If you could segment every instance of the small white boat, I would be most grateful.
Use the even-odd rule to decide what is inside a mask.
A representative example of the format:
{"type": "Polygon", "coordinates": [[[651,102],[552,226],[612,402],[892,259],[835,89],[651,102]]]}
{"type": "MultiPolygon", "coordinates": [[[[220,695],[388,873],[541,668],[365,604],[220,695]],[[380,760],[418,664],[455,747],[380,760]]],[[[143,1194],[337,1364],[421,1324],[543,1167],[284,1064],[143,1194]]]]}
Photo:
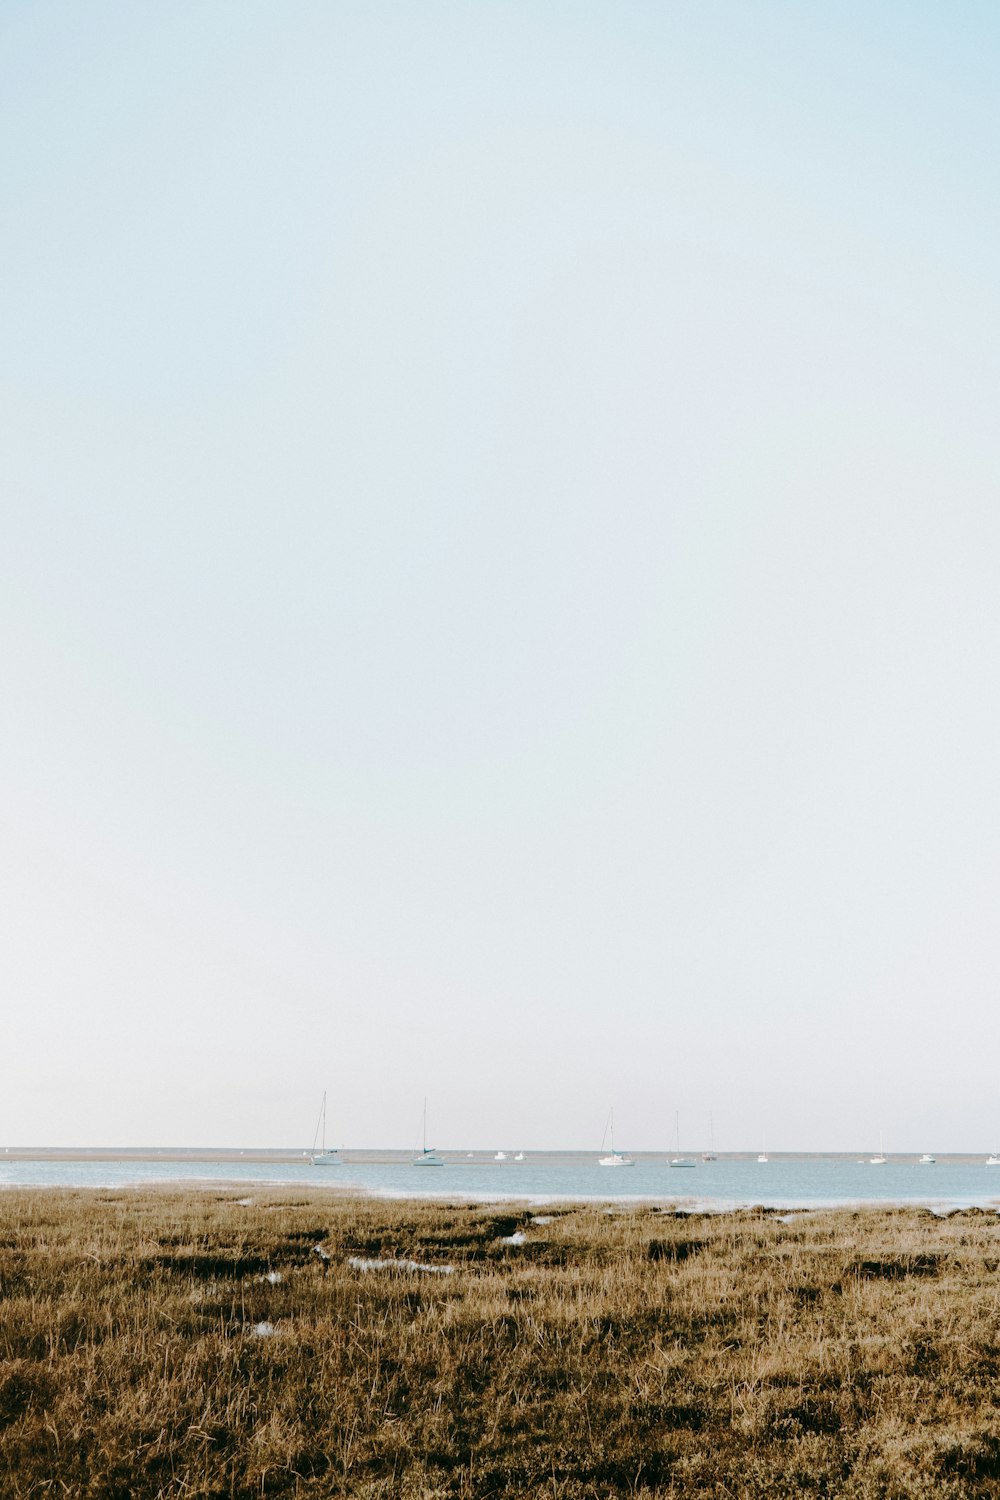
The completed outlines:
{"type": "Polygon", "coordinates": [[[769,1163],[769,1156],[763,1151],[758,1154],[756,1159],[758,1163],[765,1164],[769,1163]]]}
{"type": "Polygon", "coordinates": [[[694,1159],[681,1154],[679,1142],[679,1111],[675,1111],[675,1150],[677,1154],[669,1160],[669,1168],[693,1168],[697,1165],[694,1159]]]}
{"type": "Polygon", "coordinates": [[[514,1160],[520,1162],[525,1160],[525,1154],[523,1151],[519,1151],[514,1155],[514,1160]]]}
{"type": "Polygon", "coordinates": [[[936,1159],[932,1154],[924,1153],[918,1158],[918,1164],[923,1165],[936,1164],[936,1159]]]}
{"type": "Polygon", "coordinates": [[[423,1113],[423,1132],[422,1137],[423,1143],[421,1152],[415,1157],[412,1164],[416,1166],[433,1167],[440,1167],[444,1165],[443,1159],[431,1148],[426,1145],[426,1128],[427,1102],[425,1097],[423,1113]]]}
{"type": "Polygon", "coordinates": [[[322,1097],[320,1117],[317,1125],[312,1149],[310,1153],[310,1161],[313,1166],[339,1166],[343,1164],[342,1159],[338,1151],[334,1149],[327,1149],[325,1145],[326,1113],[327,1095],[325,1090],[322,1097]]]}
{"type": "Polygon", "coordinates": [[[887,1158],[884,1152],[884,1145],[880,1136],[880,1144],[878,1153],[869,1158],[869,1164],[879,1166],[887,1164],[887,1158]]]}
{"type": "Polygon", "coordinates": [[[1000,1154],[994,1153],[988,1156],[985,1164],[987,1167],[994,1166],[1000,1166],[1000,1154]]]}
{"type": "Polygon", "coordinates": [[[508,1157],[507,1153],[502,1150],[498,1150],[495,1154],[493,1159],[496,1161],[506,1161],[508,1157]]]}
{"type": "Polygon", "coordinates": [[[612,1107],[609,1116],[609,1120],[605,1132],[605,1136],[602,1140],[602,1151],[605,1142],[610,1132],[610,1143],[611,1147],[610,1154],[599,1156],[598,1164],[603,1167],[634,1167],[634,1160],[620,1152],[616,1151],[614,1144],[614,1112],[612,1107]]]}

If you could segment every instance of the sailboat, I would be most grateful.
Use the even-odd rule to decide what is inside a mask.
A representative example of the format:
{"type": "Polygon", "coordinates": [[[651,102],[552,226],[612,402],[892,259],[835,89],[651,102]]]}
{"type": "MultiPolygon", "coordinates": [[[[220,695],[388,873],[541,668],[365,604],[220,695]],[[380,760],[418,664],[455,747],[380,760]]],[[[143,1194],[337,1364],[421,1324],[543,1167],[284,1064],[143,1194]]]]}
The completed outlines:
{"type": "Polygon", "coordinates": [[[769,1160],[766,1149],[766,1137],[762,1137],[762,1149],[756,1158],[758,1163],[763,1164],[767,1164],[769,1160]]]}
{"type": "Polygon", "coordinates": [[[423,1109],[422,1148],[420,1155],[415,1156],[412,1165],[417,1166],[439,1167],[444,1165],[443,1159],[431,1148],[427,1146],[426,1120],[427,1116],[427,1101],[425,1097],[423,1109]]]}
{"type": "Polygon", "coordinates": [[[327,1092],[323,1092],[321,1110],[315,1133],[310,1159],[313,1166],[338,1166],[343,1164],[339,1152],[335,1149],[327,1149],[325,1144],[327,1092]],[[317,1140],[320,1146],[317,1149],[317,1140]]]}
{"type": "Polygon", "coordinates": [[[869,1159],[869,1164],[878,1166],[887,1164],[887,1158],[884,1152],[883,1141],[880,1133],[880,1144],[878,1153],[869,1159]]]}
{"type": "Polygon", "coordinates": [[[603,1167],[629,1167],[634,1166],[634,1159],[616,1151],[614,1144],[614,1111],[612,1107],[609,1115],[609,1119],[602,1142],[603,1151],[604,1141],[610,1133],[611,1150],[609,1155],[603,1155],[598,1158],[598,1164],[603,1167]]]}
{"type": "Polygon", "coordinates": [[[682,1156],[680,1153],[679,1138],[679,1111],[675,1111],[675,1149],[677,1153],[669,1162],[670,1168],[693,1168],[697,1165],[693,1158],[682,1156]]]}
{"type": "Polygon", "coordinates": [[[713,1162],[718,1160],[718,1156],[715,1149],[714,1130],[714,1118],[710,1112],[710,1137],[709,1150],[701,1152],[701,1162],[713,1162]]]}

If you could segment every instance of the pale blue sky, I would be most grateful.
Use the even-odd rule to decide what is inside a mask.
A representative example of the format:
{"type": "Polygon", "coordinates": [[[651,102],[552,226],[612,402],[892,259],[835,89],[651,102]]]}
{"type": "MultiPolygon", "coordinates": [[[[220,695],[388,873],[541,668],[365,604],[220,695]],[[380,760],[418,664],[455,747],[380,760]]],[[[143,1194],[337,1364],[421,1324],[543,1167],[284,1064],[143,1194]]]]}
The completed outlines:
{"type": "Polygon", "coordinates": [[[1,1140],[8,1143],[308,1144],[322,1089],[330,1089],[330,1133],[348,1145],[412,1144],[425,1094],[442,1145],[596,1146],[612,1101],[621,1145],[641,1148],[705,1139],[711,1110],[722,1147],[866,1149],[995,1149],[1000,1137],[994,1066],[1000,1029],[1000,600],[998,215],[1000,16],[986,3],[323,4],[9,5],[0,14],[0,465],[4,495],[0,580],[1,1140]]]}

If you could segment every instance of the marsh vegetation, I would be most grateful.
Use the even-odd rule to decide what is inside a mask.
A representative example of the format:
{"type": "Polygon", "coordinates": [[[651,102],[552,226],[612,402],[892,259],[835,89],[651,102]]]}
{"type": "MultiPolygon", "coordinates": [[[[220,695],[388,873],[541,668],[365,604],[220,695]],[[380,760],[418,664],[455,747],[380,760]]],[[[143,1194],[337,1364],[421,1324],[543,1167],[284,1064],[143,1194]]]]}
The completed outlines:
{"type": "Polygon", "coordinates": [[[237,1500],[252,1496],[467,1497],[741,1496],[1000,1496],[1000,1221],[976,1210],[940,1218],[921,1210],[828,1213],[790,1219],[753,1211],[718,1217],[682,1217],[654,1209],[505,1209],[266,1194],[249,1203],[224,1193],[6,1193],[0,1200],[0,1492],[11,1500],[52,1495],[131,1500],[160,1496],[237,1500]]]}

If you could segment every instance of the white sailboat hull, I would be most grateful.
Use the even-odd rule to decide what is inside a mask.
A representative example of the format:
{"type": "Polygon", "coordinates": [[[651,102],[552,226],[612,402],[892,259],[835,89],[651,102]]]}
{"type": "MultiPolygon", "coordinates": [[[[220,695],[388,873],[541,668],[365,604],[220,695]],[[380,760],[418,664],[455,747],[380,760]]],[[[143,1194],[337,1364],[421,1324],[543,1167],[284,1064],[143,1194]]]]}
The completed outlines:
{"type": "Polygon", "coordinates": [[[616,1150],[614,1140],[614,1112],[613,1107],[609,1114],[608,1123],[605,1129],[605,1135],[601,1145],[602,1151],[610,1130],[610,1154],[599,1156],[598,1165],[604,1167],[630,1167],[634,1165],[633,1159],[616,1150]]]}
{"type": "Polygon", "coordinates": [[[327,1095],[324,1090],[322,1098],[321,1110],[316,1129],[312,1148],[309,1154],[311,1165],[317,1167],[329,1167],[342,1165],[342,1159],[336,1148],[325,1148],[327,1095]]]}
{"type": "Polygon", "coordinates": [[[423,1167],[444,1167],[444,1161],[432,1148],[428,1148],[426,1144],[427,1130],[427,1100],[425,1096],[423,1111],[422,1144],[422,1150],[413,1160],[412,1165],[423,1167]]]}

